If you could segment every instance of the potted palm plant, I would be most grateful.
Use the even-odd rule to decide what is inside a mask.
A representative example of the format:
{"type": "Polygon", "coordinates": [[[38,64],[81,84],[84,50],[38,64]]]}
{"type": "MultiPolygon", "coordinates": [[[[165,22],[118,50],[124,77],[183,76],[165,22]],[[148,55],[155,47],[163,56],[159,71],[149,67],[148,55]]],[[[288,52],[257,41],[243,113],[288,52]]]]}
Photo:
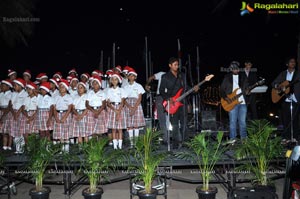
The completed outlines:
{"type": "Polygon", "coordinates": [[[214,199],[218,190],[214,187],[210,186],[210,180],[214,171],[214,167],[219,159],[226,149],[226,145],[222,144],[223,132],[219,131],[217,134],[216,141],[212,139],[206,131],[202,133],[197,135],[188,142],[186,144],[191,151],[177,152],[176,156],[183,159],[192,161],[197,163],[202,180],[202,186],[199,186],[195,189],[199,199],[214,199]]]}
{"type": "Polygon", "coordinates": [[[268,176],[269,175],[270,165],[271,161],[278,157],[282,154],[283,150],[281,143],[281,139],[279,136],[275,136],[274,128],[269,121],[264,119],[260,120],[254,120],[250,122],[247,128],[248,134],[248,138],[241,145],[237,146],[235,154],[238,160],[248,160],[236,169],[243,170],[250,171],[250,173],[254,175],[254,179],[252,180],[254,187],[258,189],[266,188],[275,191],[275,187],[269,185],[273,185],[268,176]]]}
{"type": "Polygon", "coordinates": [[[82,194],[86,199],[101,199],[103,193],[103,189],[99,185],[100,181],[104,179],[109,172],[114,171],[117,166],[121,166],[123,160],[123,156],[122,151],[118,150],[113,150],[109,147],[107,147],[109,140],[108,138],[100,138],[98,141],[97,137],[93,138],[83,145],[83,171],[85,175],[87,175],[89,182],[89,187],[83,189],[82,194]]]}
{"type": "Polygon", "coordinates": [[[139,136],[136,141],[136,144],[133,150],[132,150],[136,165],[135,169],[137,169],[137,175],[135,179],[140,181],[144,184],[142,185],[143,189],[138,190],[137,194],[140,199],[155,199],[158,193],[157,189],[152,188],[153,182],[157,175],[158,174],[157,169],[162,160],[168,155],[164,152],[161,153],[156,150],[158,146],[159,140],[159,132],[155,131],[150,128],[146,128],[145,134],[139,136]]]}
{"type": "Polygon", "coordinates": [[[54,155],[59,151],[59,147],[55,146],[46,138],[40,138],[37,134],[33,134],[28,137],[28,141],[26,145],[26,151],[28,159],[28,171],[32,174],[35,179],[35,187],[31,189],[30,188],[29,195],[30,195],[32,199],[45,199],[49,198],[49,195],[51,191],[50,187],[47,187],[43,186],[43,181],[45,174],[46,169],[49,164],[51,160],[53,160],[54,155]]]}

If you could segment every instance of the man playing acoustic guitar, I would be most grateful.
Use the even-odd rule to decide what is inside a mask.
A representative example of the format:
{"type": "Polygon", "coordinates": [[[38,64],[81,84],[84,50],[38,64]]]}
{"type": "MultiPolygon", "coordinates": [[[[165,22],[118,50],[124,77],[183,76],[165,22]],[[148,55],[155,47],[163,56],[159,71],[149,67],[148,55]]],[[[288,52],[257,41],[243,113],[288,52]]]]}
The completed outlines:
{"type": "Polygon", "coordinates": [[[282,120],[284,128],[282,144],[286,144],[291,141],[291,139],[295,138],[299,139],[299,111],[300,113],[299,106],[299,102],[294,93],[300,93],[299,88],[300,82],[299,84],[300,73],[295,69],[296,63],[295,58],[288,58],[286,61],[287,70],[282,71],[276,78],[272,83],[272,100],[274,103],[281,102],[281,114],[280,116],[282,120]],[[290,106],[292,102],[292,108],[293,124],[291,124],[291,108],[290,106]],[[291,125],[293,126],[293,137],[291,134],[291,125]]]}
{"type": "MultiPolygon", "coordinates": [[[[184,76],[179,70],[179,62],[178,58],[172,57],[171,57],[168,62],[170,70],[165,74],[162,76],[161,83],[159,90],[160,93],[163,99],[167,101],[171,104],[175,104],[175,102],[173,98],[182,87],[184,91],[186,87],[184,76]]],[[[170,114],[170,122],[172,126],[173,145],[173,149],[176,149],[181,148],[183,139],[183,135],[182,131],[183,127],[179,125],[182,125],[184,115],[183,114],[183,108],[181,105],[176,112],[172,114],[170,114]]],[[[199,86],[195,86],[193,90],[197,92],[199,88],[199,86]]]]}
{"type": "Polygon", "coordinates": [[[246,97],[246,94],[249,94],[248,85],[247,77],[239,75],[239,68],[240,64],[236,61],[232,61],[230,64],[229,69],[232,73],[225,75],[225,76],[221,84],[220,91],[221,98],[223,98],[230,106],[230,104],[234,104],[232,98],[229,98],[228,95],[232,94],[235,90],[237,95],[241,93],[241,94],[237,100],[241,103],[237,103],[229,112],[229,124],[230,128],[229,129],[230,133],[229,135],[230,139],[230,143],[232,143],[236,142],[237,121],[239,125],[239,129],[240,137],[241,139],[245,139],[247,136],[246,126],[247,106],[245,101],[246,97]]]}

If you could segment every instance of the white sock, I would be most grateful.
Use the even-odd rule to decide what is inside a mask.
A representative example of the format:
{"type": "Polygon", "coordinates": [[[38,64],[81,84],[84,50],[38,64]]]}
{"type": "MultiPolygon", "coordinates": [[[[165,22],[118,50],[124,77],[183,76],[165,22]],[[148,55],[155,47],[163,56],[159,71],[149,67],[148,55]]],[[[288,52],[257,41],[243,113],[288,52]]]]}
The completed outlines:
{"type": "Polygon", "coordinates": [[[132,129],[128,130],[128,131],[130,143],[132,146],[133,144],[133,129],[132,129]]]}
{"type": "Polygon", "coordinates": [[[55,146],[57,143],[57,141],[54,140],[53,143],[55,146]]]}
{"type": "Polygon", "coordinates": [[[64,150],[67,152],[69,152],[69,142],[65,142],[67,143],[64,143],[64,150]]]}
{"type": "Polygon", "coordinates": [[[117,139],[113,139],[113,148],[116,149],[117,149],[118,144],[118,140],[117,139]]]}
{"type": "Polygon", "coordinates": [[[71,144],[75,144],[75,138],[70,138],[70,142],[71,144]]]}
{"type": "Polygon", "coordinates": [[[135,129],[134,132],[134,136],[137,137],[139,136],[139,129],[135,129]]]}
{"type": "Polygon", "coordinates": [[[122,141],[124,140],[119,139],[118,141],[118,145],[119,149],[122,149],[122,141]]]}

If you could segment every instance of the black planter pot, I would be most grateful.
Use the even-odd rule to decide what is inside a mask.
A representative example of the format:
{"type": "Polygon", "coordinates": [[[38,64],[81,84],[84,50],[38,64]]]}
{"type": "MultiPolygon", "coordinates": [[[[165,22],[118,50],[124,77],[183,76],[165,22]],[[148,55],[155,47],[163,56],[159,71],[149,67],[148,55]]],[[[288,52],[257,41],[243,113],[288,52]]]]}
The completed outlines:
{"type": "Polygon", "coordinates": [[[138,191],[137,194],[139,198],[140,199],[155,199],[157,198],[158,190],[154,189],[153,190],[152,188],[151,193],[145,193],[145,190],[138,191]]]}
{"type": "Polygon", "coordinates": [[[256,191],[263,191],[276,193],[276,187],[271,185],[257,185],[254,187],[256,191]]]}
{"type": "Polygon", "coordinates": [[[83,195],[85,199],[100,199],[102,198],[103,190],[101,187],[97,187],[97,189],[98,189],[96,193],[90,193],[89,188],[88,186],[87,188],[83,189],[82,194],[83,195]]]}
{"type": "Polygon", "coordinates": [[[196,193],[198,194],[198,198],[201,199],[215,199],[216,197],[216,195],[218,191],[216,187],[210,187],[208,191],[204,191],[202,190],[202,186],[198,186],[196,189],[196,193]]]}
{"type": "Polygon", "coordinates": [[[43,187],[43,190],[41,191],[36,191],[36,189],[34,188],[30,189],[29,194],[30,195],[32,199],[49,199],[49,195],[51,191],[50,187],[43,187]]]}

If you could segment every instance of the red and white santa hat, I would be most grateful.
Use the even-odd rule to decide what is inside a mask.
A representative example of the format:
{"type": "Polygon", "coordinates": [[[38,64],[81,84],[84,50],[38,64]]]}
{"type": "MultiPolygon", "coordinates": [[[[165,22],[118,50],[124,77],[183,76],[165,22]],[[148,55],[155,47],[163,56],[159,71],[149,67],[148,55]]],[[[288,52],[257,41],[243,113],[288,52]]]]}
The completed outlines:
{"type": "Polygon", "coordinates": [[[131,75],[132,74],[136,76],[137,76],[137,75],[136,71],[132,68],[131,67],[128,71],[128,74],[126,75],[131,75]]]}
{"type": "Polygon", "coordinates": [[[126,74],[127,74],[130,69],[133,69],[129,66],[126,66],[124,67],[122,72],[126,74]]]}
{"type": "Polygon", "coordinates": [[[77,69],[73,68],[68,72],[68,74],[75,73],[77,77],[77,75],[78,75],[76,70],[77,69]]]}
{"type": "Polygon", "coordinates": [[[0,81],[2,82],[0,83],[5,84],[8,85],[11,89],[13,87],[12,82],[11,80],[7,79],[5,80],[0,81]]]}
{"type": "Polygon", "coordinates": [[[92,71],[91,75],[94,76],[94,75],[98,75],[99,77],[99,73],[102,71],[95,69],[96,70],[92,71]]]}
{"type": "Polygon", "coordinates": [[[106,72],[106,76],[109,77],[111,77],[112,73],[113,75],[113,70],[112,69],[108,69],[106,72]]]}
{"type": "Polygon", "coordinates": [[[69,88],[69,84],[68,80],[64,79],[61,79],[59,83],[59,85],[63,85],[68,91],[69,88]]]}
{"type": "Polygon", "coordinates": [[[46,73],[39,73],[36,78],[38,80],[44,79],[49,77],[47,75],[46,73]]]}
{"type": "Polygon", "coordinates": [[[60,79],[51,78],[50,80],[49,78],[49,82],[53,82],[51,83],[56,84],[54,85],[58,88],[59,85],[58,84],[60,80],[60,79]]]}
{"type": "Polygon", "coordinates": [[[44,82],[40,85],[39,89],[43,89],[47,92],[50,92],[50,82],[44,82]]]}
{"type": "Polygon", "coordinates": [[[86,83],[85,83],[81,81],[77,84],[77,88],[80,84],[81,85],[86,89],[87,89],[87,87],[86,83]]]}
{"type": "Polygon", "coordinates": [[[8,77],[14,74],[17,74],[17,72],[11,69],[9,69],[8,72],[8,77]]]}
{"type": "Polygon", "coordinates": [[[59,72],[56,72],[53,76],[53,78],[57,78],[61,79],[62,77],[62,73],[58,71],[59,72]]]}
{"type": "Polygon", "coordinates": [[[33,89],[37,89],[37,85],[30,81],[30,83],[29,81],[26,85],[27,88],[33,89]]]}
{"type": "Polygon", "coordinates": [[[101,84],[102,80],[101,77],[96,75],[93,75],[95,76],[91,76],[93,77],[92,81],[97,81],[97,82],[100,86],[101,88],[102,82],[101,84]]]}
{"type": "Polygon", "coordinates": [[[114,77],[116,77],[118,80],[120,84],[122,81],[122,77],[117,73],[112,73],[111,78],[114,77]]]}
{"type": "Polygon", "coordinates": [[[30,79],[32,77],[31,72],[30,70],[25,70],[23,73],[23,77],[25,75],[29,76],[30,79]]]}
{"type": "Polygon", "coordinates": [[[25,80],[21,78],[16,78],[18,79],[13,80],[13,82],[19,85],[23,88],[25,88],[26,84],[25,80]]]}
{"type": "Polygon", "coordinates": [[[82,75],[81,73],[81,77],[86,77],[88,80],[90,77],[91,76],[87,73],[83,73],[82,75]]]}
{"type": "Polygon", "coordinates": [[[115,68],[115,70],[118,70],[121,74],[122,70],[122,67],[119,65],[118,64],[115,68]]]}
{"type": "Polygon", "coordinates": [[[76,76],[72,75],[70,76],[72,77],[71,80],[69,82],[71,83],[73,81],[79,81],[79,80],[76,76]]]}

